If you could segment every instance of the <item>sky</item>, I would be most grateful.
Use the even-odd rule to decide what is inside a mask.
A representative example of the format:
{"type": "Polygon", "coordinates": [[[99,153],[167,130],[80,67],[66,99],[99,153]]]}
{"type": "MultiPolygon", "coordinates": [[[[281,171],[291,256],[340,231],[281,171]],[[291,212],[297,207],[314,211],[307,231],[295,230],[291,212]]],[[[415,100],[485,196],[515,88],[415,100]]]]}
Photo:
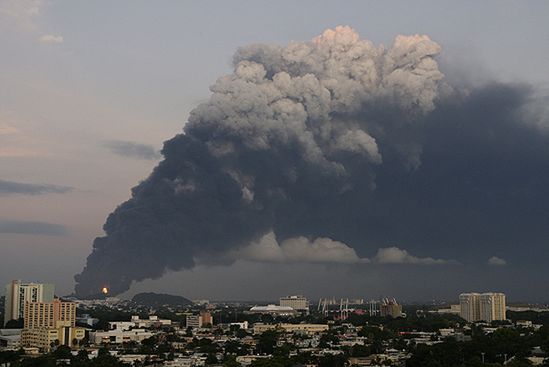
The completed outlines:
{"type": "MultiPolygon", "coordinates": [[[[342,3],[323,1],[233,1],[95,2],[0,0],[0,217],[0,283],[16,279],[55,283],[59,294],[72,293],[75,283],[73,276],[82,271],[95,238],[104,234],[102,227],[109,213],[131,196],[130,189],[149,176],[160,160],[162,143],[181,132],[193,108],[210,100],[210,87],[222,75],[233,73],[232,59],[237,48],[256,43],[285,46],[292,42],[308,42],[325,30],[341,25],[352,27],[362,38],[389,47],[397,35],[426,34],[442,48],[435,58],[449,85],[472,90],[494,82],[531,86],[534,95],[546,95],[549,84],[549,28],[546,24],[549,3],[538,1],[453,1],[349,1],[342,3]]],[[[439,299],[455,300],[462,291],[504,291],[512,300],[549,301],[549,294],[540,281],[549,274],[544,265],[549,258],[545,225],[548,189],[532,188],[530,201],[509,201],[504,213],[530,214],[507,216],[486,224],[488,234],[465,226],[454,226],[442,235],[441,227],[415,226],[405,210],[416,211],[417,204],[402,205],[408,196],[393,193],[430,191],[428,185],[438,180],[454,182],[447,171],[440,170],[427,181],[418,180],[399,187],[388,171],[376,172],[379,191],[386,187],[402,216],[394,215],[390,218],[407,222],[395,230],[378,230],[387,224],[382,220],[369,222],[372,229],[362,242],[351,235],[310,244],[314,249],[343,248],[346,254],[369,261],[297,260],[286,254],[274,261],[256,257],[253,244],[268,243],[269,235],[236,252],[231,261],[197,261],[197,265],[133,284],[124,297],[144,290],[180,294],[190,298],[229,299],[274,299],[290,293],[302,293],[312,297],[365,297],[393,296],[408,301],[439,299]],[[516,223],[515,232],[505,232],[516,223]]],[[[509,127],[509,136],[525,139],[526,144],[516,148],[514,157],[523,153],[534,168],[516,174],[536,176],[545,183],[545,151],[527,148],[543,144],[543,130],[526,133],[509,127]]],[[[444,209],[458,211],[465,217],[462,197],[446,203],[445,196],[455,194],[449,189],[433,190],[430,199],[423,195],[422,219],[427,220],[425,205],[433,208],[439,218],[445,215],[444,209]]],[[[482,205],[483,195],[498,195],[500,184],[491,177],[489,189],[477,197],[467,196],[475,213],[499,209],[492,202],[482,205]]],[[[295,249],[300,235],[341,233],[341,226],[332,230],[289,233],[276,249],[295,249]]],[[[448,150],[433,143],[423,148],[440,156],[463,141],[451,141],[448,150]]],[[[474,169],[490,172],[490,160],[474,169]]],[[[439,162],[424,159],[424,168],[439,162]]],[[[471,130],[473,141],[482,132],[471,130]]],[[[141,253],[127,253],[128,261],[141,253]]],[[[446,136],[443,129],[432,136],[446,136]]],[[[503,177],[514,177],[510,170],[503,177]]]]}

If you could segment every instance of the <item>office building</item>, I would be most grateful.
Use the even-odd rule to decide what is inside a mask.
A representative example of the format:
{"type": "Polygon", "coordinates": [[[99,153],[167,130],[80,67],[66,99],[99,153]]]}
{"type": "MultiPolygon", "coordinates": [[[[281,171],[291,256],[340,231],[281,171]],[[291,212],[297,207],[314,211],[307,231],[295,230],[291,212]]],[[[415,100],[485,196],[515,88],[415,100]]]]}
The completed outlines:
{"type": "Polygon", "coordinates": [[[85,329],[81,328],[75,326],[76,316],[76,303],[72,302],[67,302],[56,299],[51,302],[26,302],[24,308],[24,328],[21,334],[21,342],[23,347],[36,347],[46,352],[50,350],[53,345],[64,345],[71,346],[83,339],[85,335],[85,329]]]}
{"type": "Polygon", "coordinates": [[[301,295],[290,295],[292,296],[282,297],[279,300],[279,305],[283,307],[290,307],[299,312],[307,314],[309,313],[309,302],[307,298],[301,295]]]}
{"type": "Polygon", "coordinates": [[[6,285],[6,291],[4,319],[4,324],[11,320],[16,320],[24,318],[24,308],[26,302],[51,302],[54,298],[54,284],[24,283],[20,280],[13,280],[12,282],[6,285]]]}
{"type": "Polygon", "coordinates": [[[194,329],[195,328],[200,328],[208,326],[213,326],[213,319],[211,313],[207,311],[203,311],[198,315],[187,315],[186,318],[186,326],[194,329]]]}
{"type": "Polygon", "coordinates": [[[74,327],[76,318],[76,303],[72,302],[67,302],[56,299],[51,302],[28,302],[25,304],[24,315],[24,328],[27,329],[50,328],[55,328],[59,326],[63,326],[74,327]]]}
{"type": "Polygon", "coordinates": [[[477,293],[465,293],[460,295],[460,316],[467,321],[470,322],[484,321],[489,322],[506,319],[506,308],[505,295],[502,293],[485,293],[481,294],[477,293]]]}

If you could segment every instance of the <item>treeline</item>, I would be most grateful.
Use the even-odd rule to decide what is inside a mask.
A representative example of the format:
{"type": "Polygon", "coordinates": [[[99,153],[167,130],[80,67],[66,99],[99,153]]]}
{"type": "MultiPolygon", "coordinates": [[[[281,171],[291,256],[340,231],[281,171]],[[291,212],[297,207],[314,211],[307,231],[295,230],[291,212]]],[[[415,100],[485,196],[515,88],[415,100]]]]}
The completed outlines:
{"type": "Polygon", "coordinates": [[[0,366],[6,365],[12,367],[55,367],[60,366],[83,367],[129,367],[128,365],[121,362],[115,357],[110,355],[106,349],[100,349],[97,358],[90,359],[86,350],[80,350],[76,356],[73,356],[69,347],[61,346],[51,353],[37,357],[25,357],[23,351],[9,352],[0,352],[0,366]]]}
{"type": "MultiPolygon", "coordinates": [[[[485,366],[489,365],[498,366],[508,361],[506,366],[515,367],[530,366],[531,364],[527,359],[534,347],[541,347],[544,352],[549,352],[549,328],[544,325],[540,330],[533,332],[508,328],[501,328],[490,334],[484,334],[480,328],[474,327],[472,331],[472,341],[458,342],[452,338],[448,338],[441,343],[430,346],[422,344],[417,346],[413,351],[412,357],[407,362],[406,367],[432,367],[485,366]]],[[[546,362],[545,366],[549,366],[546,362]]]]}

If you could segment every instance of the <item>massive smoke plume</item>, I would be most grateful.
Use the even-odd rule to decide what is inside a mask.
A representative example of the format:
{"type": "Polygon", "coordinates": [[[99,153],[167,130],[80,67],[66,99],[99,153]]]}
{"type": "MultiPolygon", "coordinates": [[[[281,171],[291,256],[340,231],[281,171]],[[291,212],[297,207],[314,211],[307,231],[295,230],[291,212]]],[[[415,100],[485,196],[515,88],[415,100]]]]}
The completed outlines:
{"type": "MultiPolygon", "coordinates": [[[[128,289],[133,281],[160,277],[167,271],[193,267],[197,261],[213,263],[234,260],[250,246],[265,238],[283,244],[277,262],[306,247],[308,238],[316,251],[344,250],[343,262],[369,263],[365,256],[397,255],[415,264],[441,264],[447,262],[431,258],[419,259],[393,246],[380,252],[377,248],[399,243],[430,250],[479,237],[481,241],[489,240],[488,232],[513,219],[507,215],[513,203],[523,209],[532,189],[545,193],[536,199],[539,205],[549,202],[544,186],[549,180],[546,164],[549,154],[547,140],[535,124],[529,111],[531,91],[523,86],[490,85],[476,90],[458,91],[446,84],[435,58],[442,48],[426,36],[398,36],[388,49],[361,38],[349,27],[337,27],[305,43],[293,43],[288,46],[253,45],[239,49],[234,57],[234,73],[220,78],[211,88],[212,97],[192,111],[183,133],[164,143],[163,159],[149,177],[132,190],[132,197],[110,214],[104,226],[106,235],[95,240],[84,271],[76,277],[78,295],[94,295],[106,284],[115,295],[128,289]]],[[[308,250],[298,254],[302,260],[308,250]]]]}

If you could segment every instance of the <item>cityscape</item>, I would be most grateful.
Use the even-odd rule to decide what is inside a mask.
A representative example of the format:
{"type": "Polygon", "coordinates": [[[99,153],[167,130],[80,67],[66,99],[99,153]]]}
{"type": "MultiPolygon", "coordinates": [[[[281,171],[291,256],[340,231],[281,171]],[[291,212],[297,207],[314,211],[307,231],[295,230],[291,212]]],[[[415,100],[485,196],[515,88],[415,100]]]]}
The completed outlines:
{"type": "Polygon", "coordinates": [[[0,367],[549,367],[549,0],[344,0],[155,0],[80,1],[56,0],[0,0],[0,367]]]}
{"type": "MultiPolygon", "coordinates": [[[[457,303],[430,305],[402,305],[394,298],[383,298],[378,300],[325,298],[313,302],[303,295],[282,296],[276,304],[256,304],[249,302],[191,300],[178,296],[145,292],[128,300],[111,297],[106,288],[99,299],[78,299],[73,296],[59,297],[55,295],[55,285],[14,280],[7,285],[3,306],[4,327],[0,329],[0,355],[5,365],[17,365],[23,361],[35,361],[27,365],[104,365],[193,367],[198,366],[269,366],[273,365],[338,366],[425,366],[425,351],[440,352],[459,343],[475,348],[459,358],[467,358],[467,365],[502,363],[506,365],[545,365],[545,345],[532,345],[537,341],[549,341],[546,323],[549,309],[531,305],[507,306],[504,293],[464,293],[456,296],[457,303]],[[499,344],[490,346],[497,339],[499,344]]],[[[451,363],[452,355],[440,357],[439,363],[451,363]]]]}

